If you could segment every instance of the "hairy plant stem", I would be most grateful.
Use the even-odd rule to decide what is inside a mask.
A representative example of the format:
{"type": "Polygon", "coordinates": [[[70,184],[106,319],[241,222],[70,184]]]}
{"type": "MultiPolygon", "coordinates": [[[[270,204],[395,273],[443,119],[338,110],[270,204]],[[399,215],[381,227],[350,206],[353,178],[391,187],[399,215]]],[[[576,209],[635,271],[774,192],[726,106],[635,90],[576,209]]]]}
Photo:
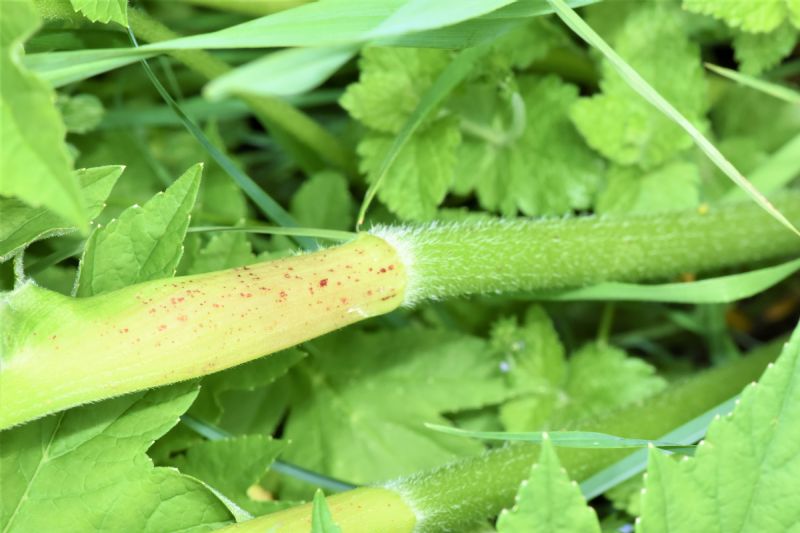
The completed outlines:
{"type": "MultiPolygon", "coordinates": [[[[539,452],[538,445],[514,444],[490,451],[478,457],[461,460],[428,472],[421,473],[373,487],[361,488],[328,497],[335,522],[345,531],[393,533],[463,531],[498,514],[502,509],[512,507],[519,484],[527,478],[539,452]],[[401,505],[382,505],[380,514],[371,508],[374,491],[391,491],[399,496],[401,505]],[[410,512],[417,518],[412,524],[406,520],[410,512]]],[[[768,363],[778,356],[782,342],[773,342],[744,358],[727,365],[710,370],[673,385],[659,395],[600,419],[574,422],[571,429],[594,431],[635,438],[656,439],[739,393],[742,388],[761,374],[768,363]]],[[[608,450],[561,448],[558,452],[560,460],[573,479],[583,480],[629,454],[631,450],[608,450]]],[[[310,522],[311,508],[309,504],[254,519],[225,529],[233,533],[252,531],[268,531],[277,525],[282,533],[306,533],[310,522]]],[[[390,495],[384,493],[381,501],[391,501],[390,495]]]]}
{"type": "MultiPolygon", "coordinates": [[[[740,265],[748,262],[775,259],[800,252],[800,240],[756,206],[748,204],[694,212],[649,216],[603,218],[583,217],[568,220],[504,222],[411,227],[380,227],[342,246],[243,268],[186,277],[151,281],[89,298],[71,298],[28,284],[0,299],[0,429],[80,404],[209,374],[297,344],[341,327],[427,299],[498,291],[545,290],[584,285],[601,281],[644,280],[740,265]]],[[[800,221],[800,193],[788,193],[774,202],[791,220],[800,221]]]]}
{"type": "MultiPolygon", "coordinates": [[[[409,284],[406,296],[407,303],[465,295],[513,291],[543,291],[589,285],[605,281],[643,281],[668,278],[685,272],[702,273],[732,266],[789,256],[800,252],[800,239],[754,204],[740,204],[735,206],[705,208],[690,212],[676,212],[651,216],[627,216],[583,217],[532,222],[522,220],[478,223],[435,224],[427,226],[377,227],[370,231],[396,247],[409,271],[409,284]]],[[[791,192],[775,198],[775,206],[796,223],[800,221],[800,193],[791,192]]]]}

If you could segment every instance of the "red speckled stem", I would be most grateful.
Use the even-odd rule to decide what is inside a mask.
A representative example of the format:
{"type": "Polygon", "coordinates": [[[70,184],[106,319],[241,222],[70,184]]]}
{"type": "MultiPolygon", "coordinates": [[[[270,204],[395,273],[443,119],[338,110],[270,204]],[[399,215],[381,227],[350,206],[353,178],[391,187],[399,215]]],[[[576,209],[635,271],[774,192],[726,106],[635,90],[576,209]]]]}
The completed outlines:
{"type": "Polygon", "coordinates": [[[349,244],[308,254],[220,272],[148,282],[90,298],[73,299],[30,285],[12,293],[0,307],[0,429],[66,408],[130,392],[205,375],[272,353],[372,316],[388,312],[402,304],[407,276],[393,248],[379,238],[364,234],[349,244]]]}

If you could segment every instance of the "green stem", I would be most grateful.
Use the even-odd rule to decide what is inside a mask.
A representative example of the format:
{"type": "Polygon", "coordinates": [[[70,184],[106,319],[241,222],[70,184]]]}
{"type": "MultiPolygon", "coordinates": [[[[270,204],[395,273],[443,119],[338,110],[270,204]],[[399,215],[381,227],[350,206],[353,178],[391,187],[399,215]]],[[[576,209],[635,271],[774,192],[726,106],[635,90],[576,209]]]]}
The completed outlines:
{"type": "MultiPolygon", "coordinates": [[[[800,239],[754,204],[741,204],[687,212],[676,212],[651,216],[584,217],[538,221],[501,221],[476,224],[462,223],[407,227],[377,227],[370,231],[395,246],[410,272],[406,303],[474,294],[514,291],[541,291],[589,285],[605,281],[644,281],[673,277],[685,272],[706,272],[737,265],[785,257],[800,253],[800,239]]],[[[790,220],[800,223],[800,194],[792,192],[775,199],[775,205],[790,220]]]]}
{"type": "MultiPolygon", "coordinates": [[[[0,429],[76,405],[209,374],[279,350],[345,326],[429,298],[530,289],[544,290],[614,280],[645,280],[772,259],[800,252],[800,240],[756,206],[742,205],[704,211],[644,217],[582,218],[555,221],[497,222],[421,227],[380,227],[344,245],[290,258],[197,276],[152,281],[90,298],[69,298],[28,284],[0,300],[0,429]]],[[[800,220],[800,193],[787,193],[775,203],[791,219],[800,220]]]]}
{"type": "MultiPolygon", "coordinates": [[[[378,488],[358,489],[329,497],[331,508],[341,498],[348,503],[348,507],[337,507],[333,518],[345,532],[378,531],[389,533],[456,531],[465,530],[472,524],[487,520],[512,505],[519,485],[529,474],[531,465],[539,455],[538,446],[527,444],[516,444],[490,451],[478,457],[461,460],[434,470],[383,484],[382,488],[401,496],[402,505],[385,508],[383,513],[369,512],[368,491],[382,490],[378,488]],[[400,521],[410,513],[417,517],[414,524],[400,521]]],[[[692,377],[641,403],[618,411],[602,419],[573,423],[571,427],[585,431],[595,431],[633,438],[656,439],[737,394],[748,383],[757,378],[780,351],[783,342],[773,342],[743,359],[692,377]]],[[[558,450],[561,462],[572,478],[583,480],[628,455],[631,451],[563,448],[558,450]]],[[[306,532],[311,509],[309,504],[265,516],[226,528],[233,533],[248,531],[267,531],[278,524],[282,533],[306,532]]]]}

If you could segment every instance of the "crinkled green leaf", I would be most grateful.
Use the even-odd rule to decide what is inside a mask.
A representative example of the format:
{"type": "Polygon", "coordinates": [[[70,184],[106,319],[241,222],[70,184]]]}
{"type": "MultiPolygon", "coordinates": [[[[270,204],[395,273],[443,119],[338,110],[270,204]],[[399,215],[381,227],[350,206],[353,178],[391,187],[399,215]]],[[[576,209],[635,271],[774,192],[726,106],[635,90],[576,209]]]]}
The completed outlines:
{"type": "Polygon", "coordinates": [[[777,65],[780,61],[791,53],[798,39],[798,31],[789,24],[785,23],[770,33],[752,33],[741,31],[736,34],[733,41],[735,56],[740,65],[740,69],[744,74],[757,75],[777,65]]]}
{"type": "Polygon", "coordinates": [[[577,484],[570,480],[565,470],[560,464],[554,448],[547,438],[542,442],[539,462],[532,467],[529,479],[524,481],[518,491],[514,507],[501,513],[497,522],[497,533],[544,533],[567,532],[582,533],[601,532],[598,520],[593,508],[587,505],[577,484]]]}
{"type": "Polygon", "coordinates": [[[314,341],[310,348],[313,357],[297,365],[291,372],[292,403],[283,437],[292,442],[284,455],[286,459],[338,478],[360,483],[386,479],[442,464],[457,455],[479,452],[482,446],[475,442],[429,431],[422,424],[426,422],[445,424],[442,413],[476,408],[502,401],[509,393],[498,365],[487,353],[487,343],[477,338],[440,330],[403,328],[369,333],[351,329],[314,341]]]}
{"type": "Polygon", "coordinates": [[[155,468],[145,452],[152,442],[166,432],[193,401],[198,389],[192,385],[183,384],[147,392],[140,392],[59,413],[0,433],[0,481],[4,494],[0,501],[0,527],[7,532],[57,531],[64,532],[109,531],[138,531],[147,532],[182,531],[191,532],[208,531],[231,521],[231,516],[223,504],[200,483],[169,468],[155,468]]]}
{"type": "Polygon", "coordinates": [[[246,265],[256,262],[256,258],[252,251],[252,247],[245,233],[233,232],[222,232],[213,235],[205,246],[197,251],[186,271],[187,274],[197,274],[246,265]]]}
{"type": "MultiPolygon", "coordinates": [[[[307,355],[298,349],[288,349],[202,378],[200,393],[188,413],[201,421],[218,425],[234,433],[271,433],[274,428],[273,417],[280,417],[286,409],[288,394],[276,394],[269,385],[285,375],[290,368],[307,355]]],[[[156,443],[150,451],[150,455],[159,462],[168,461],[177,452],[202,440],[197,432],[183,425],[178,425],[156,443]]]]}
{"type": "Polygon", "coordinates": [[[346,230],[352,228],[354,206],[353,199],[348,189],[348,183],[345,177],[334,171],[323,171],[312,176],[301,186],[292,198],[290,212],[303,226],[330,229],[339,229],[346,230]]]}
{"type": "Polygon", "coordinates": [[[385,133],[397,133],[417,106],[423,94],[432,84],[439,72],[445,68],[450,60],[450,54],[445,51],[435,49],[368,47],[363,52],[359,63],[360,71],[359,82],[349,86],[339,102],[354,118],[370,128],[385,133]]]}
{"type": "MultiPolygon", "coordinates": [[[[410,139],[395,160],[377,194],[379,199],[401,218],[413,220],[429,220],[435,216],[437,206],[443,201],[454,177],[454,168],[456,164],[456,150],[461,140],[461,134],[456,121],[446,118],[436,122],[423,131],[419,131],[410,139]]],[[[368,181],[373,181],[385,154],[392,144],[392,137],[375,133],[368,133],[358,146],[358,152],[361,157],[361,169],[368,174],[368,181]]]]}
{"type": "MultiPolygon", "coordinates": [[[[76,229],[74,225],[43,207],[33,208],[15,198],[0,198],[0,261],[6,260],[16,251],[37,240],[73,231],[76,229]]],[[[90,219],[94,219],[104,207],[104,203],[124,168],[119,165],[86,169],[82,169],[72,172],[82,186],[82,194],[90,219]]]]}
{"type": "MultiPolygon", "coordinates": [[[[682,128],[637,94],[608,61],[604,61],[600,94],[580,99],[572,108],[571,116],[576,126],[591,146],[616,163],[651,168],[667,161],[680,151],[692,146],[692,140],[682,128]]],[[[647,5],[630,16],[616,35],[614,48],[644,79],[691,122],[702,125],[707,106],[706,84],[702,67],[699,47],[688,39],[681,12],[665,2],[647,5]]]]}
{"type": "Polygon", "coordinates": [[[462,195],[474,188],[483,207],[510,216],[515,215],[518,210],[527,215],[562,214],[574,208],[587,208],[591,206],[601,173],[600,161],[582,141],[568,118],[568,110],[578,97],[577,87],[561,82],[555,75],[542,78],[527,76],[519,80],[519,92],[524,109],[515,108],[513,102],[500,97],[491,85],[475,85],[466,90],[455,105],[468,123],[461,125],[465,132],[464,141],[458,151],[455,190],[462,195]]]}
{"type": "Polygon", "coordinates": [[[118,23],[124,26],[128,26],[127,15],[127,0],[69,0],[76,11],[80,12],[90,20],[94,22],[101,22],[106,23],[113,21],[118,23]]]}
{"type": "Polygon", "coordinates": [[[88,229],[88,217],[82,201],[78,180],[72,173],[72,159],[64,142],[66,129],[55,104],[55,92],[41,80],[21,65],[22,43],[39,27],[39,20],[29,0],[11,2],[0,2],[0,69],[2,76],[0,87],[0,187],[0,195],[17,197],[33,207],[44,206],[82,230],[88,229]]]}
{"type": "Polygon", "coordinates": [[[248,494],[248,489],[257,484],[266,473],[271,465],[285,447],[285,443],[262,435],[244,435],[232,438],[196,443],[189,447],[184,454],[174,460],[173,464],[182,472],[201,480],[233,501],[237,505],[255,515],[265,514],[286,506],[275,502],[254,500],[248,494]]]}
{"type": "Polygon", "coordinates": [[[675,210],[686,210],[698,205],[700,201],[700,175],[697,166],[689,162],[676,161],[644,174],[634,167],[612,167],[608,173],[606,187],[598,198],[596,208],[597,213],[633,213],[650,214],[675,210]]]}
{"type": "Polygon", "coordinates": [[[598,344],[588,344],[565,360],[564,350],[547,315],[541,308],[532,307],[523,326],[515,326],[514,322],[502,321],[492,331],[493,347],[519,396],[501,405],[500,418],[507,431],[529,431],[562,427],[566,421],[597,416],[613,409],[638,401],[658,392],[666,386],[666,382],[655,374],[654,368],[642,359],[627,356],[625,352],[610,346],[598,344]]]}
{"type": "Polygon", "coordinates": [[[120,216],[105,227],[96,229],[87,241],[82,258],[77,290],[77,296],[88,296],[117,289],[132,283],[173,276],[182,254],[182,242],[189,223],[189,216],[195,201],[200,181],[202,165],[196,165],[188,170],[171,186],[163,193],[159,193],[142,207],[134,206],[124,211],[120,216]]]}
{"type": "Polygon", "coordinates": [[[324,495],[321,490],[317,490],[313,499],[311,533],[341,533],[341,529],[334,523],[333,518],[329,509],[324,495]]]}
{"type": "Polygon", "coordinates": [[[795,0],[683,0],[684,9],[694,12],[709,15],[725,21],[728,25],[750,32],[769,32],[778,27],[784,20],[791,19],[796,26],[800,27],[800,4],[795,0]]]}
{"type": "Polygon", "coordinates": [[[105,111],[101,102],[96,96],[89,94],[80,94],[73,96],[59,94],[57,104],[66,128],[68,132],[81,134],[86,133],[96,128],[100,123],[103,117],[105,111]]]}
{"type": "Polygon", "coordinates": [[[800,493],[797,489],[800,476],[800,331],[798,328],[774,365],[770,365],[758,383],[746,387],[733,413],[711,423],[704,442],[698,448],[694,458],[676,462],[654,450],[650,453],[642,518],[636,530],[641,533],[674,532],[740,532],[795,531],[800,523],[800,493]]]}

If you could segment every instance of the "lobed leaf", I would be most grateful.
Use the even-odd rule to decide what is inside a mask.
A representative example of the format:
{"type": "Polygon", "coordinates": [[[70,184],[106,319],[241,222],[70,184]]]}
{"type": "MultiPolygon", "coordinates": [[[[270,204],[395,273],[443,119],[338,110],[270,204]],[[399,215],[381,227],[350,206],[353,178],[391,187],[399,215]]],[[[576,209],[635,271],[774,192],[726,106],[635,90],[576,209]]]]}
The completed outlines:
{"type": "Polygon", "coordinates": [[[114,290],[138,282],[173,276],[182,254],[182,242],[189,224],[189,215],[194,205],[200,182],[202,165],[196,165],[184,173],[178,180],[163,193],[159,193],[142,207],[134,206],[124,211],[118,219],[94,231],[87,242],[82,257],[76,291],[77,296],[88,296],[114,290]]]}
{"type": "MultiPolygon", "coordinates": [[[[0,197],[0,257],[0,261],[5,261],[18,250],[22,249],[35,241],[56,235],[60,235],[77,230],[76,226],[55,213],[43,207],[31,207],[17,199],[0,197]]],[[[124,169],[122,166],[107,166],[72,171],[82,187],[81,192],[90,220],[98,216],[104,207],[105,201],[124,169]]]]}
{"type": "Polygon", "coordinates": [[[64,142],[66,129],[55,104],[55,93],[46,83],[22,65],[22,44],[39,26],[40,22],[29,0],[21,0],[14,2],[2,2],[0,6],[0,69],[3,73],[3,80],[0,86],[0,184],[0,195],[13,196],[32,206],[47,208],[84,232],[88,227],[88,217],[81,195],[78,180],[72,172],[72,159],[64,142]]]}

